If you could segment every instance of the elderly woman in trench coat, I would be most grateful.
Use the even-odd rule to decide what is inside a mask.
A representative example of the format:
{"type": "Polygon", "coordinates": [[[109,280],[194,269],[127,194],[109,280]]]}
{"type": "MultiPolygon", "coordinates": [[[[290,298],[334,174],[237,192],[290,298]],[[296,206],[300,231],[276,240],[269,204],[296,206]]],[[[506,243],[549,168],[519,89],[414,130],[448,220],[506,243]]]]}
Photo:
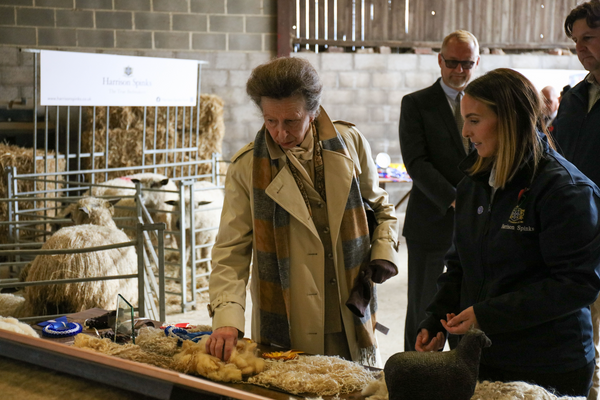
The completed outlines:
{"type": "Polygon", "coordinates": [[[314,354],[336,355],[369,365],[377,365],[377,342],[375,336],[377,302],[373,282],[380,283],[397,273],[397,220],[387,194],[378,184],[378,176],[368,142],[351,123],[331,121],[320,105],[322,86],[316,72],[309,62],[300,58],[278,58],[255,68],[247,84],[247,92],[263,113],[264,123],[253,142],[244,147],[232,158],[225,184],[225,200],[219,229],[212,255],[213,268],[209,284],[210,297],[209,312],[213,318],[213,332],[206,346],[209,353],[224,360],[229,358],[238,338],[243,337],[246,287],[251,274],[252,316],[252,339],[260,343],[294,349],[314,354]],[[373,209],[376,222],[370,233],[365,209],[373,209]]]}

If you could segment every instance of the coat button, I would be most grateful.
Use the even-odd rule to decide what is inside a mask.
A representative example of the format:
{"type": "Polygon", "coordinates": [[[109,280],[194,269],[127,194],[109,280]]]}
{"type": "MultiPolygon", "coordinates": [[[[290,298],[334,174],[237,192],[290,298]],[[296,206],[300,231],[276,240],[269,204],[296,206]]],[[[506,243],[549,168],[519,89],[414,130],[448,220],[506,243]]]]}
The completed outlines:
{"type": "Polygon", "coordinates": [[[330,281],[331,286],[332,285],[335,285],[337,282],[336,278],[332,278],[330,281]]]}
{"type": "Polygon", "coordinates": [[[328,256],[329,259],[333,259],[333,254],[331,253],[329,253],[328,256]]]}
{"type": "Polygon", "coordinates": [[[325,205],[321,202],[318,202],[317,204],[319,208],[323,208],[324,206],[325,205]]]}
{"type": "Polygon", "coordinates": [[[324,233],[328,234],[330,231],[329,227],[325,227],[323,230],[324,233]]]}

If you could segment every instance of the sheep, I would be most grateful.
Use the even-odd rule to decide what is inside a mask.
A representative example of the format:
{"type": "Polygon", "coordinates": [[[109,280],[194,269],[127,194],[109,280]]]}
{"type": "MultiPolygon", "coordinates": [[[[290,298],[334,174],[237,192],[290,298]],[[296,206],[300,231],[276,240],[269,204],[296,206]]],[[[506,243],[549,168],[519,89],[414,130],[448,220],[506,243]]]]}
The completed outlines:
{"type": "Polygon", "coordinates": [[[390,400],[401,400],[406,399],[415,400],[426,399],[449,400],[469,400],[473,394],[475,389],[479,370],[479,361],[482,348],[491,346],[491,340],[479,329],[470,329],[463,337],[456,349],[446,352],[419,352],[413,351],[397,353],[390,357],[384,367],[385,378],[390,400]]]}
{"type": "Polygon", "coordinates": [[[5,317],[13,317],[21,314],[25,306],[25,299],[21,296],[16,295],[8,293],[0,293],[0,316],[5,317]]]}
{"type": "MultiPolygon", "coordinates": [[[[223,192],[212,183],[207,181],[199,181],[194,183],[194,217],[195,245],[197,246],[214,242],[220,221],[221,209],[223,205],[223,192]],[[216,229],[201,230],[214,227],[216,229]]],[[[186,258],[185,265],[189,263],[191,251],[191,208],[192,206],[189,191],[185,195],[186,258]]],[[[196,251],[196,259],[207,258],[210,254],[210,247],[204,247],[196,251]]],[[[180,212],[179,201],[173,200],[166,203],[175,206],[177,214],[180,212]]],[[[177,230],[181,230],[181,222],[178,217],[175,224],[177,230]]],[[[182,249],[181,238],[179,234],[177,237],[178,248],[182,249]]]]}
{"type": "MultiPolygon", "coordinates": [[[[105,198],[113,198],[118,199],[124,196],[131,196],[135,195],[135,184],[140,182],[142,189],[142,200],[144,204],[149,210],[154,222],[164,222],[167,230],[174,230],[173,220],[172,215],[173,207],[165,202],[177,198],[177,185],[167,177],[163,175],[151,173],[141,173],[113,179],[103,183],[104,186],[93,187],[83,195],[101,196],[105,198]]],[[[116,205],[117,207],[114,213],[114,217],[127,218],[137,218],[137,214],[134,209],[136,204],[130,199],[124,199],[116,205]]],[[[61,218],[68,218],[76,206],[75,204],[71,204],[60,213],[61,218]]],[[[135,239],[135,229],[126,228],[126,232],[131,239],[135,239]]],[[[53,231],[68,224],[57,223],[53,225],[53,231]]],[[[132,224],[124,221],[119,221],[120,225],[127,226],[132,224]]]]}
{"type": "MultiPolygon", "coordinates": [[[[96,281],[53,285],[31,286],[25,287],[26,314],[37,315],[73,313],[96,307],[108,309],[114,308],[118,292],[132,303],[137,304],[138,295],[136,279],[96,281]]],[[[137,274],[137,257],[134,247],[129,246],[120,248],[71,254],[39,255],[33,261],[26,278],[27,282],[58,279],[81,278],[133,274],[137,274]]],[[[41,249],[47,250],[78,249],[128,242],[127,234],[117,228],[111,217],[113,207],[111,203],[105,200],[92,197],[85,197],[78,201],[76,208],[72,210],[72,220],[78,225],[62,228],[52,235],[41,249]]]]}

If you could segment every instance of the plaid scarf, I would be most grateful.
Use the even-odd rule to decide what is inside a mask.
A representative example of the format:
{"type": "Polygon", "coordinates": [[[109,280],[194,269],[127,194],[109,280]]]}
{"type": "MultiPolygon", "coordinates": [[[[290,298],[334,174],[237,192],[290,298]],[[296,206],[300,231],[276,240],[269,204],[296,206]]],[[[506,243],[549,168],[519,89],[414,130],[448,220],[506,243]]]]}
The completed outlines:
{"type": "MultiPolygon", "coordinates": [[[[279,171],[278,161],[270,158],[266,140],[267,130],[263,127],[255,137],[253,159],[254,234],[257,253],[260,297],[258,306],[260,311],[260,334],[262,343],[271,343],[287,348],[291,348],[289,315],[290,305],[290,269],[289,248],[290,244],[289,213],[267,196],[265,190],[279,171]]],[[[340,229],[343,250],[347,289],[349,293],[359,273],[361,265],[370,261],[370,242],[366,216],[360,191],[358,179],[355,172],[340,229]]],[[[356,338],[361,354],[361,363],[374,365],[375,355],[375,343],[374,330],[376,322],[375,316],[377,307],[375,287],[373,287],[371,302],[363,318],[354,317],[356,338]]],[[[350,157],[342,137],[336,131],[336,137],[321,142],[322,149],[338,152],[350,157]]],[[[318,157],[315,161],[315,170],[319,168],[318,157]]],[[[315,146],[319,145],[317,136],[315,146]]],[[[284,168],[290,168],[288,163],[284,168]]]]}

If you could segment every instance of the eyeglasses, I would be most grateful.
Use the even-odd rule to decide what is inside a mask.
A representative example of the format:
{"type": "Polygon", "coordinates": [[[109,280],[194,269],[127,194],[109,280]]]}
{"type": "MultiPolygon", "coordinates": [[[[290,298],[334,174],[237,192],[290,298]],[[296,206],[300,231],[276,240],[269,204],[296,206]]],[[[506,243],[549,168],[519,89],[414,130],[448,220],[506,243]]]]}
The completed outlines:
{"type": "Polygon", "coordinates": [[[473,61],[466,61],[450,60],[446,60],[442,54],[440,52],[440,55],[444,61],[445,64],[447,68],[451,69],[455,69],[460,64],[464,70],[468,70],[472,68],[475,64],[475,62],[473,61]]]}

